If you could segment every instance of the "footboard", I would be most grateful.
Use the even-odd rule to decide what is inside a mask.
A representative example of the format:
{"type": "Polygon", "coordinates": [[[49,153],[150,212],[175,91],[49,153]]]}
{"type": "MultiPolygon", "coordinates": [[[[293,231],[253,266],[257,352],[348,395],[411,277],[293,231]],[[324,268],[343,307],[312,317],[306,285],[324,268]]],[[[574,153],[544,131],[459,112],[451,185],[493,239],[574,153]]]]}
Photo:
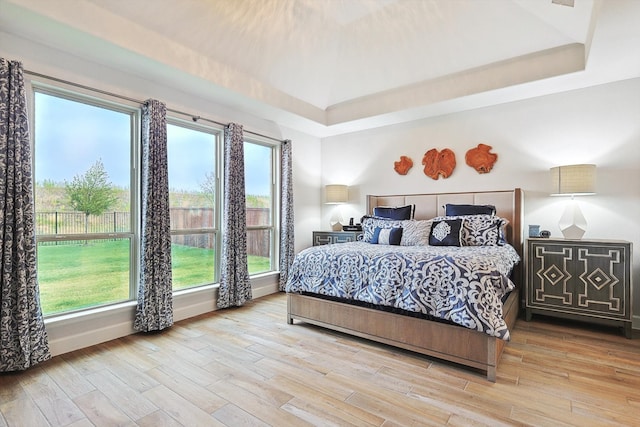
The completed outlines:
{"type": "MultiPolygon", "coordinates": [[[[352,335],[401,348],[486,371],[487,379],[495,382],[497,364],[505,344],[504,340],[479,332],[461,327],[342,303],[298,294],[290,293],[288,297],[288,323],[293,324],[294,319],[352,335]]],[[[518,308],[518,290],[511,293],[504,306],[504,314],[508,327],[512,328],[516,321],[518,308]]]]}

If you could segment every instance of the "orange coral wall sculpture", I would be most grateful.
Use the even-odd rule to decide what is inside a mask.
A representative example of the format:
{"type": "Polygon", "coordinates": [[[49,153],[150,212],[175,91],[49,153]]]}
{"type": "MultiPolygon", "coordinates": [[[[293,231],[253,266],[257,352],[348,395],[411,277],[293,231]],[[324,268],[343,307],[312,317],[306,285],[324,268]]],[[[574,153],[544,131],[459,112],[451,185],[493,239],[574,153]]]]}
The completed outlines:
{"type": "Polygon", "coordinates": [[[398,174],[402,175],[406,175],[413,165],[413,163],[412,159],[406,156],[401,156],[399,161],[394,162],[394,169],[398,174]]]}
{"type": "Polygon", "coordinates": [[[427,151],[423,157],[422,162],[424,166],[424,174],[435,180],[439,179],[440,174],[444,178],[448,178],[452,173],[456,166],[455,153],[451,150],[446,148],[441,151],[434,149],[427,151]]]}
{"type": "Polygon", "coordinates": [[[481,143],[478,146],[467,151],[465,158],[466,164],[475,169],[479,173],[489,173],[497,160],[498,155],[494,153],[489,153],[492,147],[481,143]]]}

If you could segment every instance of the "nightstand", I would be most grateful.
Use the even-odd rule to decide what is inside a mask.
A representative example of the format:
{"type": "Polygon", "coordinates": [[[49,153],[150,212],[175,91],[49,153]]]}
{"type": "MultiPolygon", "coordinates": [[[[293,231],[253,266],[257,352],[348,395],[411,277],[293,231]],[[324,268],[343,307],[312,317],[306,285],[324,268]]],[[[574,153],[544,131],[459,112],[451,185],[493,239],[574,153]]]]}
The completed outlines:
{"type": "Polygon", "coordinates": [[[630,242],[602,240],[571,240],[534,238],[527,240],[526,270],[525,309],[526,320],[530,320],[534,313],[623,327],[626,338],[632,338],[631,281],[632,246],[630,242]]]}
{"type": "Polygon", "coordinates": [[[362,235],[362,231],[313,231],[313,246],[317,246],[322,245],[336,243],[341,243],[357,241],[358,240],[358,236],[362,235]]]}

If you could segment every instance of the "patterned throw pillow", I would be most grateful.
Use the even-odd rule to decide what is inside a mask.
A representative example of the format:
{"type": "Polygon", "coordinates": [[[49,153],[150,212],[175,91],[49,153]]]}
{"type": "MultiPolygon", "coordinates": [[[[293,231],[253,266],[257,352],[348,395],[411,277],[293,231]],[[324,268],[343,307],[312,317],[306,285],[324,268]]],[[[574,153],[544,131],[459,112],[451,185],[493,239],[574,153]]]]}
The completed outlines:
{"type": "Polygon", "coordinates": [[[431,229],[429,237],[429,244],[433,246],[461,246],[461,238],[460,233],[463,221],[462,219],[442,219],[440,220],[434,220],[431,229]]]}
{"type": "Polygon", "coordinates": [[[371,243],[375,244],[394,245],[400,245],[401,240],[403,232],[403,228],[382,228],[376,227],[373,235],[371,243]]]}
{"type": "Polygon", "coordinates": [[[403,228],[404,223],[408,221],[404,220],[395,220],[373,216],[366,215],[362,217],[361,222],[363,234],[362,242],[372,243],[372,239],[376,228],[386,229],[395,228],[403,228]]]}
{"type": "Polygon", "coordinates": [[[425,246],[429,245],[429,238],[432,222],[432,220],[416,220],[412,221],[404,221],[402,227],[403,227],[403,231],[401,243],[402,246],[425,246]]]}
{"type": "Polygon", "coordinates": [[[402,246],[425,246],[429,244],[429,236],[432,220],[394,220],[366,215],[361,218],[361,222],[363,234],[361,241],[370,243],[376,227],[383,228],[403,228],[401,243],[402,246]]]}
{"type": "Polygon", "coordinates": [[[461,232],[461,240],[462,246],[495,246],[502,245],[506,242],[505,231],[508,220],[503,218],[491,215],[467,215],[465,216],[448,216],[435,218],[438,220],[449,219],[461,219],[463,222],[461,232]]]}

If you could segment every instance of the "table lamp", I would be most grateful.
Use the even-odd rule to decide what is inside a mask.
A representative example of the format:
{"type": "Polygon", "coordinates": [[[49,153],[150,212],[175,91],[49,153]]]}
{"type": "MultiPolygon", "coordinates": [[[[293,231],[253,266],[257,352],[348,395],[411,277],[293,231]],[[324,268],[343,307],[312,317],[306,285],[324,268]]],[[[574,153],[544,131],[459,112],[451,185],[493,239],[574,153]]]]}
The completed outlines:
{"type": "Polygon", "coordinates": [[[565,239],[570,239],[577,240],[581,239],[586,230],[587,224],[586,220],[574,196],[591,195],[595,194],[595,184],[596,166],[593,164],[578,164],[573,165],[560,166],[551,168],[552,188],[551,196],[571,196],[571,200],[560,219],[559,223],[559,227],[565,239]]]}
{"type": "MultiPolygon", "coordinates": [[[[332,184],[334,185],[325,185],[325,204],[335,204],[337,205],[347,203],[348,199],[348,185],[332,184]]],[[[330,223],[332,230],[337,231],[341,231],[343,224],[342,225],[343,219],[340,211],[338,207],[336,215],[335,211],[331,218],[330,223]]]]}

